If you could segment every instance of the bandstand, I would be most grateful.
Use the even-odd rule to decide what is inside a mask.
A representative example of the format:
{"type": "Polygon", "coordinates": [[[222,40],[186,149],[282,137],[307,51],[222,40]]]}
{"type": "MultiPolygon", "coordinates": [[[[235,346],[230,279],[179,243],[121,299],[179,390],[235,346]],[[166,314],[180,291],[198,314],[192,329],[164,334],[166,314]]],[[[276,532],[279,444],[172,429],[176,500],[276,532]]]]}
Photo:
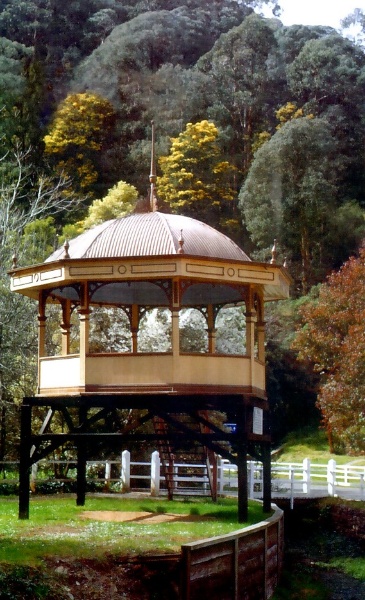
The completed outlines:
{"type": "MultiPolygon", "coordinates": [[[[29,518],[30,469],[33,464],[69,442],[77,452],[77,504],[84,505],[86,464],[91,447],[104,444],[122,450],[130,441],[156,443],[163,458],[168,491],[171,498],[173,491],[172,466],[176,449],[182,443],[201,444],[211,467],[217,453],[238,464],[238,511],[240,523],[247,518],[247,454],[262,461],[264,468],[264,511],[270,510],[271,499],[270,462],[270,439],[265,381],[265,347],[264,302],[288,298],[291,280],[287,270],[273,260],[269,263],[254,262],[229,238],[207,225],[194,219],[157,210],[154,192],[155,178],[151,176],[151,197],[150,210],[105,222],[82,234],[54,252],[43,264],[13,268],[11,272],[11,290],[36,300],[39,311],[38,389],[34,397],[24,398],[21,410],[21,432],[19,518],[29,518]],[[227,307],[240,307],[244,320],[244,337],[241,350],[234,353],[220,351],[216,344],[217,319],[227,307]],[[121,310],[128,325],[128,347],[103,347],[95,341],[94,315],[101,310],[105,310],[114,333],[118,326],[110,320],[121,310]],[[164,351],[145,350],[139,346],[140,325],[147,311],[164,310],[168,318],[164,351]],[[197,352],[184,348],[181,337],[181,315],[197,310],[205,322],[206,345],[197,352]],[[50,321],[48,310],[56,306],[60,308],[59,345],[51,344],[56,332],[46,332],[50,321]],[[113,416],[120,409],[135,411],[136,417],[125,427],[119,425],[113,416]],[[233,430],[216,423],[215,411],[226,414],[226,421],[235,424],[233,430]],[[64,426],[62,433],[52,426],[56,412],[61,415],[64,426]],[[34,432],[34,414],[44,413],[42,427],[34,432]],[[153,426],[147,432],[143,427],[148,421],[153,426]]],[[[211,486],[214,491],[214,469],[210,468],[211,486]]]]}

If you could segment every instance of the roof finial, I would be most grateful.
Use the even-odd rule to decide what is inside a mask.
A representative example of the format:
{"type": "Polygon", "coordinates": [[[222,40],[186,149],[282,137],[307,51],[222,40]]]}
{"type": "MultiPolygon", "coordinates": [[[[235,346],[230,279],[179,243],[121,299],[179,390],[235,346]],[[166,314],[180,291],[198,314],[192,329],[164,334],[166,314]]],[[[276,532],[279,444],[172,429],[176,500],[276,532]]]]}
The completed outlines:
{"type": "Polygon", "coordinates": [[[155,148],[155,130],[154,121],[151,121],[152,131],[152,136],[151,159],[151,165],[150,174],[149,178],[151,186],[150,195],[150,210],[153,212],[158,209],[157,203],[157,199],[155,189],[157,178],[156,171],[155,148]]]}
{"type": "Polygon", "coordinates": [[[70,246],[68,240],[66,239],[63,246],[64,250],[63,259],[68,259],[70,258],[69,251],[68,253],[69,249],[70,246]]]}
{"type": "Polygon", "coordinates": [[[183,237],[183,229],[181,229],[180,232],[180,236],[178,241],[179,245],[178,254],[184,254],[184,250],[183,248],[185,241],[183,237]]]}
{"type": "Polygon", "coordinates": [[[270,261],[270,264],[274,264],[276,263],[277,255],[277,250],[276,243],[277,241],[278,240],[274,239],[274,244],[271,251],[272,257],[270,261]]]}

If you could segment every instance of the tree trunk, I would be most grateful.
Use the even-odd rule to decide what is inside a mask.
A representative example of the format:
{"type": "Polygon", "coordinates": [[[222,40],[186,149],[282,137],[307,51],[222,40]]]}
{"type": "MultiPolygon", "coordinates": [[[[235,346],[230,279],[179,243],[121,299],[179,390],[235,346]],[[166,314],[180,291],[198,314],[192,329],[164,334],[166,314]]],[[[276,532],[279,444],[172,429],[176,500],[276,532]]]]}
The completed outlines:
{"type": "Polygon", "coordinates": [[[308,234],[307,229],[303,229],[301,236],[301,249],[302,271],[301,281],[302,283],[302,291],[303,295],[307,294],[309,290],[309,284],[310,262],[310,250],[309,245],[308,234]]]}

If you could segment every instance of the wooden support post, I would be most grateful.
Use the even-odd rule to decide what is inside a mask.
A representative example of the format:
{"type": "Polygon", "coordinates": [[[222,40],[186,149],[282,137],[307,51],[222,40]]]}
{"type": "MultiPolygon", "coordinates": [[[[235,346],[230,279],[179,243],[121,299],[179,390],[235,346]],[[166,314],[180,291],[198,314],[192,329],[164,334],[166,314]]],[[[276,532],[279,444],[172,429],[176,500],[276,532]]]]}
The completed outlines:
{"type": "Polygon", "coordinates": [[[30,482],[30,460],[31,438],[31,406],[27,404],[22,404],[21,409],[21,428],[20,451],[19,480],[19,519],[29,519],[30,482]]]}
{"type": "Polygon", "coordinates": [[[86,450],[85,446],[83,442],[78,442],[77,449],[77,495],[76,506],[85,506],[86,490],[86,450]]]}
{"type": "MultiPolygon", "coordinates": [[[[76,502],[77,506],[85,506],[86,490],[86,466],[87,454],[85,442],[80,439],[77,444],[77,498],[76,502]]],[[[79,422],[80,428],[85,423],[87,416],[87,408],[83,406],[79,408],[79,422]]]]}
{"type": "Polygon", "coordinates": [[[263,444],[262,450],[263,466],[263,511],[267,513],[271,511],[271,461],[270,444],[263,444]]]}
{"type": "Polygon", "coordinates": [[[237,438],[237,447],[238,491],[238,522],[241,523],[247,522],[248,516],[248,483],[247,460],[247,444],[246,437],[247,439],[245,424],[246,419],[245,418],[244,408],[242,407],[240,412],[237,416],[236,432],[237,438]]]}

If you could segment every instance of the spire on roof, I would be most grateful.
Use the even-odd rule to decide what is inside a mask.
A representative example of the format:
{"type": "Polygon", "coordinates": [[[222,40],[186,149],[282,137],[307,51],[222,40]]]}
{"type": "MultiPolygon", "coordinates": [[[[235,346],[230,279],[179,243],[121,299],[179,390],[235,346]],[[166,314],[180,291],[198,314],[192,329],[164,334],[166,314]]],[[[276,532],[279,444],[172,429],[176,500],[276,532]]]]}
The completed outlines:
{"type": "Polygon", "coordinates": [[[158,210],[158,203],[156,193],[156,183],[157,179],[156,170],[155,147],[155,130],[154,121],[151,121],[152,129],[152,136],[151,159],[151,165],[150,174],[149,178],[151,186],[150,193],[150,210],[153,212],[158,210]]]}

